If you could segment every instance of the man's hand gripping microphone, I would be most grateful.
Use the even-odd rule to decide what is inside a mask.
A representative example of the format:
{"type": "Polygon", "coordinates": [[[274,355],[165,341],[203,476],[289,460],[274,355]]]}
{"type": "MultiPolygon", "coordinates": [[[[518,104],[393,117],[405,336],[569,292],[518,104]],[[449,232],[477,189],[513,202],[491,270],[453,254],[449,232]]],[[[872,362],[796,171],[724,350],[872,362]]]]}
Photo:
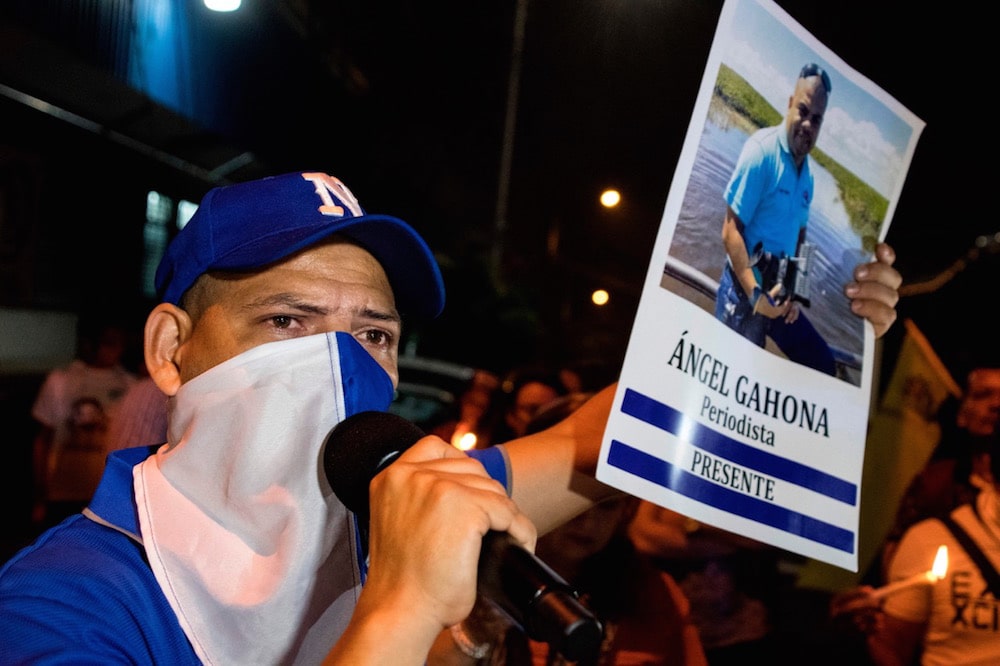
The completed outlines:
{"type": "MultiPolygon", "coordinates": [[[[565,657],[574,661],[597,654],[603,635],[602,623],[579,601],[578,595],[565,580],[533,554],[513,541],[509,534],[492,531],[484,539],[478,566],[478,591],[481,596],[491,601],[510,616],[532,639],[549,643],[565,657]]],[[[366,549],[369,514],[368,487],[375,475],[398,458],[404,451],[426,435],[415,424],[395,414],[371,411],[351,416],[336,426],[327,437],[323,453],[324,470],[332,489],[345,506],[356,514],[366,549]]]]}

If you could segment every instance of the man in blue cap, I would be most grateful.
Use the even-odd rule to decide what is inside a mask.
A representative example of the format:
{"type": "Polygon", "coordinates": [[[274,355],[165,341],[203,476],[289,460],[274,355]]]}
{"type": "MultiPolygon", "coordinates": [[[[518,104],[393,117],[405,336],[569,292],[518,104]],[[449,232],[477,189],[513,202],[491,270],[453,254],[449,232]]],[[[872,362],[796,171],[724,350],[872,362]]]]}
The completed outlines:
{"type": "MultiPolygon", "coordinates": [[[[441,631],[460,623],[473,607],[481,539],[489,531],[509,532],[517,542],[532,550],[536,535],[571,517],[611,490],[592,478],[614,389],[610,386],[566,421],[544,432],[470,456],[435,437],[423,437],[370,482],[370,556],[364,558],[357,523],[326,482],[320,460],[325,438],[335,425],[357,412],[388,409],[397,379],[398,344],[403,317],[435,317],[445,304],[441,275],[429,249],[412,227],[394,217],[366,214],[344,183],[326,174],[303,171],[217,189],[207,194],[194,217],[171,243],[156,276],[161,302],[150,312],[145,331],[145,360],[153,379],[171,399],[167,442],[158,447],[125,449],[110,455],[104,478],[89,507],[43,535],[0,569],[0,662],[35,663],[49,659],[78,663],[265,663],[424,664],[441,631]]],[[[860,310],[882,334],[893,321],[899,281],[886,246],[852,286],[860,310]]],[[[450,649],[481,654],[458,635],[450,649]]]]}

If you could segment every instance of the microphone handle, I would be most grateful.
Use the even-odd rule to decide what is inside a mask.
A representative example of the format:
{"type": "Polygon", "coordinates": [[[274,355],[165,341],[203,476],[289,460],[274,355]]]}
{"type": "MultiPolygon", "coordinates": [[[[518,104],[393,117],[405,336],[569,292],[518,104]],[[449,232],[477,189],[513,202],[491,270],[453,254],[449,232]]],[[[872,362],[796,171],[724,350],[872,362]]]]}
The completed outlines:
{"type": "Polygon", "coordinates": [[[484,537],[478,572],[478,585],[480,595],[494,602],[525,630],[528,636],[535,640],[548,643],[571,662],[596,655],[603,638],[603,626],[593,613],[581,603],[577,594],[561,576],[527,550],[516,543],[508,533],[491,531],[484,537]]]}

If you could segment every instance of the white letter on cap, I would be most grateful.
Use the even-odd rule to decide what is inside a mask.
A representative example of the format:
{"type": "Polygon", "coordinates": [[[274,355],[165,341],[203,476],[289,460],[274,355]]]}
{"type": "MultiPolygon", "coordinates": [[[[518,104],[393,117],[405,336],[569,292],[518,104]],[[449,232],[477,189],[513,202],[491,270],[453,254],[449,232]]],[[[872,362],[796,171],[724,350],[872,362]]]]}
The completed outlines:
{"type": "Polygon", "coordinates": [[[323,173],[314,172],[310,173],[303,173],[302,177],[315,185],[316,192],[322,200],[323,204],[317,209],[324,215],[344,216],[344,209],[336,203],[335,197],[348,208],[355,217],[361,216],[363,213],[357,200],[349,189],[337,178],[323,173]]]}

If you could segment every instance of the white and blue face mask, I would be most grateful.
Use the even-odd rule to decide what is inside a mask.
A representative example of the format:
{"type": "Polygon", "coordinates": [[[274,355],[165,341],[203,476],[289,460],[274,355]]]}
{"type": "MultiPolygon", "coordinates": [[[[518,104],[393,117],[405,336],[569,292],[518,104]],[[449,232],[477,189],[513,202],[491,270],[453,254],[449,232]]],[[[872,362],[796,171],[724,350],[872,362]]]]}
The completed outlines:
{"type": "Polygon", "coordinates": [[[261,345],[214,367],[183,385],[173,400],[168,441],[156,454],[134,469],[134,483],[142,539],[154,573],[199,657],[206,663],[319,663],[345,629],[360,591],[361,574],[355,520],[330,489],[323,467],[323,445],[328,434],[340,421],[363,410],[386,411],[394,395],[390,377],[348,333],[328,333],[261,345]]]}

